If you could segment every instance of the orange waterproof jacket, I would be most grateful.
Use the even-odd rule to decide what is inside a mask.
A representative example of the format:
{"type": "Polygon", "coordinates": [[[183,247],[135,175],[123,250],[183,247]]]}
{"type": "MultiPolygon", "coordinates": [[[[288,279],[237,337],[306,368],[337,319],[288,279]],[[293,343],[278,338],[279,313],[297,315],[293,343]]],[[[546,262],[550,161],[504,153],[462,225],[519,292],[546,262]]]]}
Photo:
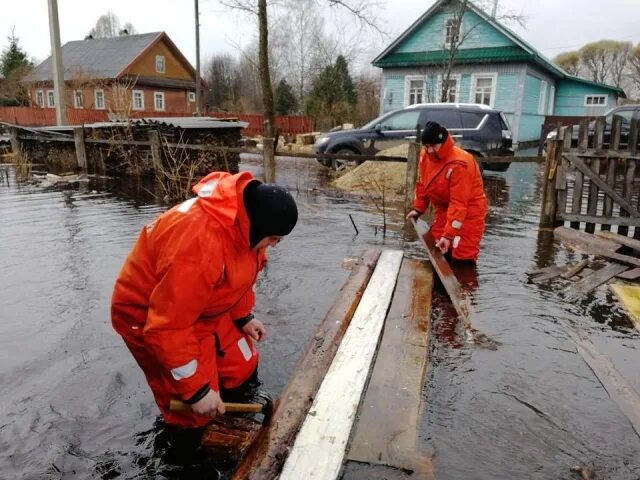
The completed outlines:
{"type": "Polygon", "coordinates": [[[117,280],[112,299],[112,319],[114,327],[130,346],[135,344],[152,353],[163,372],[154,372],[170,384],[160,387],[185,400],[190,398],[205,384],[219,392],[213,333],[223,316],[239,319],[251,314],[255,299],[253,288],[257,275],[266,262],[264,250],[251,251],[249,240],[249,220],[243,205],[243,190],[254,179],[248,171],[233,175],[222,172],[214,172],[203,179],[193,188],[197,196],[169,210],[143,228],[139,238],[124,264],[117,280]]]}
{"type": "Polygon", "coordinates": [[[482,176],[478,164],[472,155],[455,145],[453,140],[449,135],[438,152],[438,157],[431,155],[423,148],[420,156],[414,203],[413,208],[423,214],[430,204],[434,206],[436,213],[436,221],[432,229],[434,236],[438,237],[443,236],[454,241],[453,258],[475,258],[477,254],[456,255],[455,248],[461,238],[466,241],[462,245],[477,250],[484,228],[484,222],[487,210],[487,203],[483,188],[482,176]]]}

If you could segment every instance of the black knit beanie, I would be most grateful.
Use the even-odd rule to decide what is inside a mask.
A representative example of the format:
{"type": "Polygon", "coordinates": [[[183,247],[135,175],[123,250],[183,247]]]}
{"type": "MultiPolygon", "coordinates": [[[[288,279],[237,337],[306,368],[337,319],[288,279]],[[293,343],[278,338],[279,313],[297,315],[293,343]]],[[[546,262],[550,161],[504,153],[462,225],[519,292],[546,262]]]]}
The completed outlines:
{"type": "Polygon", "coordinates": [[[421,141],[423,145],[431,145],[444,143],[444,142],[448,136],[448,131],[438,123],[432,121],[428,121],[425,125],[421,135],[421,141]]]}
{"type": "Polygon", "coordinates": [[[274,184],[264,184],[254,180],[246,186],[243,195],[244,204],[250,221],[250,244],[251,248],[255,247],[263,238],[273,235],[281,236],[288,235],[297,223],[298,213],[295,201],[289,192],[282,187],[274,184]]]}

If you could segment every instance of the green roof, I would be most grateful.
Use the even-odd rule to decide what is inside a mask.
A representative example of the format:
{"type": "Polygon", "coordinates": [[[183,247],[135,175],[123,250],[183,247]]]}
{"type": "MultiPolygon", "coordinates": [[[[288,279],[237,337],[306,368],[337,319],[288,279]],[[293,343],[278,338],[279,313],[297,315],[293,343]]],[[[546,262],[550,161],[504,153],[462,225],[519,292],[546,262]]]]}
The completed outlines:
{"type": "MultiPolygon", "coordinates": [[[[460,49],[456,54],[455,60],[456,64],[471,63],[488,63],[522,61],[530,61],[534,59],[535,55],[529,53],[518,46],[508,46],[506,47],[476,48],[470,49],[460,49]]],[[[421,65],[421,66],[432,65],[441,65],[447,62],[450,54],[450,50],[433,50],[435,51],[412,52],[393,52],[374,62],[373,65],[379,67],[403,67],[421,65]]]]}

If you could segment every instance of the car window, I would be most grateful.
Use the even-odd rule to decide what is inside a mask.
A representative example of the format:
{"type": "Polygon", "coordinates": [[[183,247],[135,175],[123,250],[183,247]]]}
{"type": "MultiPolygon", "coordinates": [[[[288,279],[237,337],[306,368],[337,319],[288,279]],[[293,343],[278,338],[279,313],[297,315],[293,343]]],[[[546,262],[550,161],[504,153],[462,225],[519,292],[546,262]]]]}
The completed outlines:
{"type": "Polygon", "coordinates": [[[486,122],[483,129],[492,133],[496,133],[501,136],[501,131],[503,130],[501,118],[498,114],[489,114],[486,122]]]}
{"type": "Polygon", "coordinates": [[[417,110],[410,110],[412,111],[400,112],[387,118],[381,122],[381,130],[415,130],[418,124],[418,120],[421,112],[417,110]]]}
{"type": "Polygon", "coordinates": [[[453,107],[449,109],[443,109],[439,110],[435,109],[428,109],[423,112],[423,116],[420,123],[423,125],[428,121],[434,121],[448,129],[458,129],[462,128],[459,111],[453,107]]]}
{"type": "Polygon", "coordinates": [[[481,112],[469,112],[461,111],[460,115],[462,123],[462,128],[469,129],[476,129],[486,114],[481,112]]]}

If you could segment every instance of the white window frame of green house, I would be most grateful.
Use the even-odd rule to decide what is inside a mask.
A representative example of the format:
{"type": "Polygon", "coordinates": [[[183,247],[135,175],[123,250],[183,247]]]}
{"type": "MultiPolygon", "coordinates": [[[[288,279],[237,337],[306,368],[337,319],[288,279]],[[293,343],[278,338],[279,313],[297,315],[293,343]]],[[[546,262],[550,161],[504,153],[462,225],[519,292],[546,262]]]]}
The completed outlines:
{"type": "Polygon", "coordinates": [[[196,96],[195,92],[188,92],[188,100],[191,104],[192,103],[196,101],[196,96]]]}
{"type": "Polygon", "coordinates": [[[100,89],[96,89],[95,91],[94,89],[94,101],[95,109],[98,110],[104,110],[105,108],[105,103],[104,90],[100,89]]]}
{"type": "Polygon", "coordinates": [[[55,94],[54,90],[47,90],[47,106],[50,108],[55,108],[55,94]]]}
{"type": "Polygon", "coordinates": [[[555,90],[556,92],[555,86],[551,86],[550,89],[549,98],[550,96],[549,101],[547,115],[553,115],[554,111],[555,103],[555,90]]]}
{"type": "Polygon", "coordinates": [[[424,76],[405,76],[405,98],[404,105],[407,106],[420,103],[425,103],[426,99],[426,80],[424,76]],[[422,87],[416,87],[412,88],[412,82],[422,82],[422,87]],[[418,95],[421,95],[420,101],[418,103],[418,95]]]}
{"type": "Polygon", "coordinates": [[[144,110],[144,91],[140,90],[133,90],[132,93],[132,109],[135,110],[144,110]],[[136,101],[139,100],[139,102],[136,101]]]}
{"type": "Polygon", "coordinates": [[[37,90],[36,93],[36,103],[39,107],[43,107],[45,106],[44,99],[44,90],[37,90]]]}
{"type": "MultiPolygon", "coordinates": [[[[443,41],[445,47],[450,47],[454,38],[453,29],[453,25],[449,25],[452,23],[455,24],[456,20],[455,17],[449,17],[444,19],[444,36],[443,41]]],[[[461,20],[458,28],[457,37],[458,41],[463,28],[463,20],[461,20]]]]}
{"type": "Polygon", "coordinates": [[[608,102],[608,95],[604,94],[600,94],[596,95],[585,95],[584,102],[584,107],[605,107],[608,102]]]}
{"type": "MultiPolygon", "coordinates": [[[[444,103],[459,103],[460,96],[461,74],[450,74],[449,81],[455,81],[455,95],[453,101],[450,97],[451,91],[449,91],[449,97],[444,103]]],[[[437,96],[434,101],[438,103],[441,102],[441,95],[442,89],[443,75],[438,75],[437,88],[437,96]]]]}
{"type": "Polygon", "coordinates": [[[164,92],[154,92],[154,110],[157,111],[164,111],[165,109],[165,96],[164,92]],[[157,101],[160,100],[160,102],[157,101]]]}
{"type": "Polygon", "coordinates": [[[538,113],[539,115],[543,115],[545,114],[545,110],[547,98],[546,93],[547,95],[547,87],[548,85],[546,81],[542,80],[540,85],[539,98],[538,109],[538,113]]]}
{"type": "Polygon", "coordinates": [[[82,109],[84,107],[83,102],[83,95],[82,90],[75,90],[73,91],[74,99],[74,108],[78,109],[82,109]]]}
{"type": "Polygon", "coordinates": [[[166,68],[164,55],[156,55],[155,60],[155,68],[157,73],[165,73],[166,68]]]}
{"type": "MultiPolygon", "coordinates": [[[[476,102],[477,86],[477,81],[482,79],[484,80],[489,78],[492,82],[491,87],[491,91],[489,92],[489,102],[488,106],[493,108],[495,104],[495,100],[497,83],[498,76],[497,72],[493,73],[472,74],[471,79],[471,88],[470,103],[481,104],[486,104],[485,102],[476,102]]],[[[484,100],[485,93],[487,93],[484,89],[481,93],[484,100]]]]}

